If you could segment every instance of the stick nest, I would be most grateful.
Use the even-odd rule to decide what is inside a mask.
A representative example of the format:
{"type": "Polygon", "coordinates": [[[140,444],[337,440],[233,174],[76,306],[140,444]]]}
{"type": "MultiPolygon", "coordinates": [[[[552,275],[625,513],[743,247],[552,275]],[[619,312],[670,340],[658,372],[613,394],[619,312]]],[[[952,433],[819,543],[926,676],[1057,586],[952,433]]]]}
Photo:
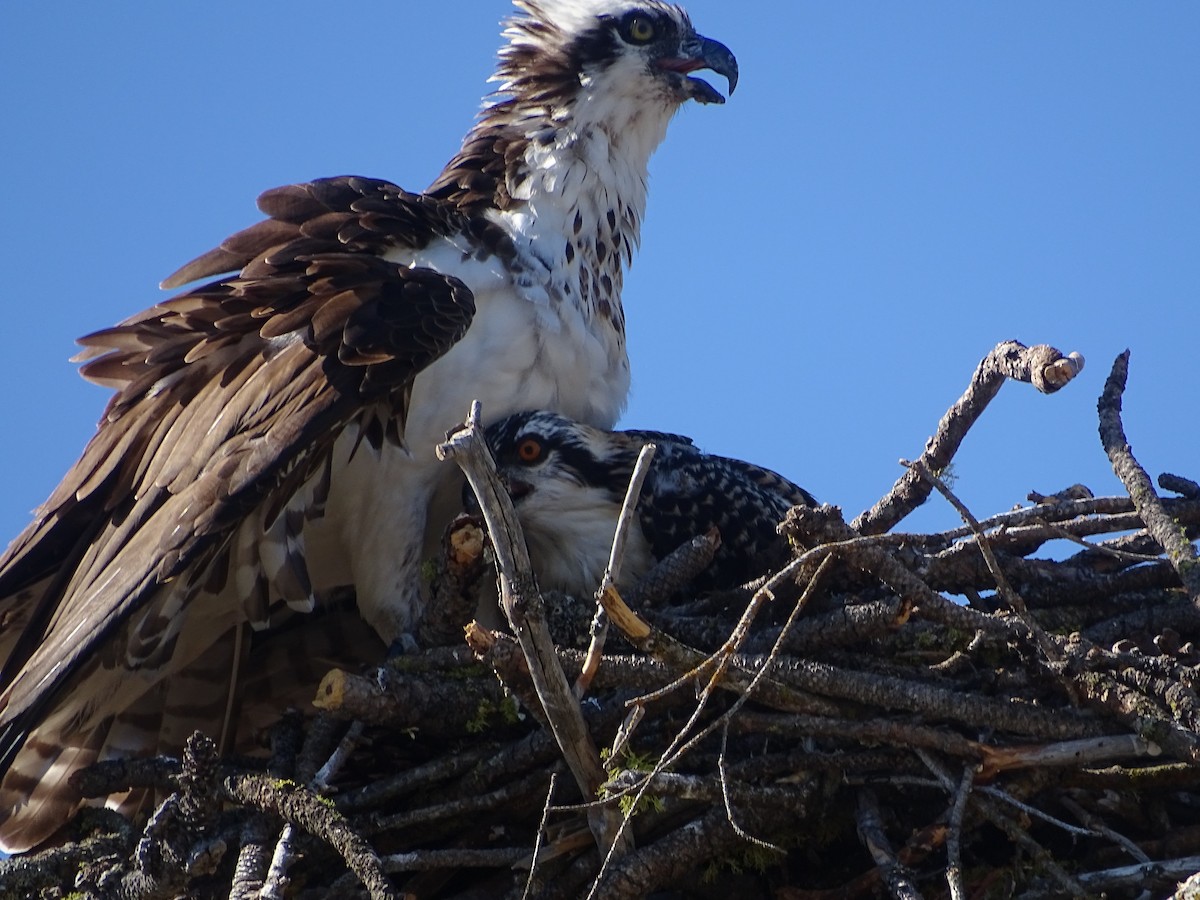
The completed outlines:
{"type": "Polygon", "coordinates": [[[436,575],[437,614],[420,635],[424,649],[369,672],[332,671],[318,689],[316,717],[289,712],[278,722],[270,760],[218,758],[209,739],[195,734],[181,757],[100,764],[79,779],[91,796],[147,785],[165,797],[145,824],[92,808],[80,814],[60,847],[0,863],[3,897],[123,897],[710,898],[1195,896],[1180,884],[1200,869],[1200,571],[1191,541],[1200,526],[1200,486],[1176,475],[1159,478],[1161,497],[1131,454],[1119,418],[1129,354],[1117,358],[1099,403],[1101,441],[1130,496],[1097,498],[1080,486],[981,521],[960,505],[963,527],[938,534],[900,534],[895,526],[935,490],[958,502],[940,478],[966,432],[1006,380],[1024,381],[1049,394],[1074,378],[1082,359],[1007,341],[983,359],[966,391],[887,497],[848,524],[836,507],[796,508],[780,526],[794,545],[794,560],[764,582],[718,596],[692,597],[685,583],[711,552],[711,535],[680,548],[628,598],[603,584],[599,602],[541,595],[534,585],[518,529],[473,422],[444,446],[476,487],[486,520],[457,522],[436,575]],[[492,570],[495,561],[508,629],[462,628],[492,570]]]}

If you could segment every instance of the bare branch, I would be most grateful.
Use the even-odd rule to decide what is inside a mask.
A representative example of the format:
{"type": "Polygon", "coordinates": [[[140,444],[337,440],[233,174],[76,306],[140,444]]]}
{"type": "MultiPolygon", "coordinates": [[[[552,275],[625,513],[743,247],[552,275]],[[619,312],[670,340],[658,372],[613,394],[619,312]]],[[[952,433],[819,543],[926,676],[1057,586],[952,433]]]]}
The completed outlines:
{"type": "MultiPolygon", "coordinates": [[[[496,469],[479,426],[481,413],[478,401],[474,402],[464,426],[436,448],[440,459],[453,459],[464,472],[480,504],[495,549],[503,609],[529,665],[529,671],[547,719],[572,772],[585,796],[595,798],[605,778],[596,746],[585,726],[577,701],[568,685],[549,635],[523,537],[511,500],[497,478],[496,469]]],[[[601,851],[625,852],[629,846],[617,843],[620,832],[620,813],[600,804],[589,812],[589,819],[601,851]]]]}
{"type": "Polygon", "coordinates": [[[881,877],[891,896],[897,900],[918,900],[921,896],[913,884],[912,875],[896,857],[884,830],[880,815],[879,804],[874,792],[864,788],[858,792],[857,819],[859,836],[880,869],[881,877]]]}
{"type": "Polygon", "coordinates": [[[1122,398],[1127,379],[1130,352],[1126,350],[1116,358],[1098,403],[1101,442],[1111,462],[1115,473],[1125,486],[1149,532],[1166,552],[1168,559],[1178,573],[1194,604],[1200,605],[1200,565],[1194,545],[1188,540],[1181,527],[1168,515],[1147,474],[1134,457],[1125,435],[1121,418],[1122,398]]]}
{"type": "Polygon", "coordinates": [[[632,525],[641,491],[657,447],[652,443],[647,443],[641,448],[629,482],[615,529],[608,562],[596,595],[597,609],[591,632],[591,637],[583,669],[574,686],[575,698],[583,698],[596,673],[607,635],[608,619],[600,598],[612,589],[618,579],[623,562],[628,531],[632,525]]]}
{"type": "MultiPolygon", "coordinates": [[[[1032,384],[1043,393],[1055,392],[1074,378],[1083,367],[1083,358],[1077,352],[1067,356],[1047,345],[1027,347],[1015,340],[1000,343],[980,362],[965,393],[945,414],[919,460],[935,473],[940,473],[947,467],[969,430],[1008,379],[1032,384]]],[[[862,534],[878,534],[889,531],[929,496],[930,488],[910,469],[899,479],[887,496],[852,522],[850,527],[862,534]]]]}

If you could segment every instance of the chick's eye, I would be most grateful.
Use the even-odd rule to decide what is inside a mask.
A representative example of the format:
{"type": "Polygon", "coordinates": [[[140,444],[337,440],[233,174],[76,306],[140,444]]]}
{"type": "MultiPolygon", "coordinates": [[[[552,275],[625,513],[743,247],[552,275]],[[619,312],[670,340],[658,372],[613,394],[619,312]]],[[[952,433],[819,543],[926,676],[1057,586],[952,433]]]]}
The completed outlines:
{"type": "Polygon", "coordinates": [[[540,441],[535,438],[526,438],[517,445],[516,452],[518,459],[522,462],[529,464],[535,463],[541,459],[543,452],[543,447],[540,441]]]}
{"type": "Polygon", "coordinates": [[[624,22],[626,39],[632,43],[639,44],[649,43],[655,36],[656,30],[653,21],[646,16],[634,14],[624,22]]]}

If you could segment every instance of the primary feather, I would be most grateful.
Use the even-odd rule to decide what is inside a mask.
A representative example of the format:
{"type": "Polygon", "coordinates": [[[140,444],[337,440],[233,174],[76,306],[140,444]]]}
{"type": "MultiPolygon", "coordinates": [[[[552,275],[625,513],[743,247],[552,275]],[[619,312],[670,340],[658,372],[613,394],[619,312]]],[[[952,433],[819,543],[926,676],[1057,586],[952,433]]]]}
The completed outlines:
{"type": "Polygon", "coordinates": [[[433,446],[477,398],[491,418],[541,406],[608,428],[624,406],[630,379],[620,293],[645,211],[647,162],[680,103],[723,99],[691,71],[710,67],[736,83],[736,62],[724,46],[697,35],[683,10],[656,0],[517,0],[495,77],[500,89],[430,189],[416,194],[384,181],[345,176],[276,188],[258,200],[266,217],[168,277],[165,287],[212,280],[83,340],[84,375],[117,391],[84,454],[0,560],[0,770],[0,847],[10,852],[36,845],[66,820],[80,799],[66,779],[76,768],[102,758],[177,748],[181,712],[194,713],[186,724],[228,717],[238,678],[255,664],[244,632],[314,608],[348,586],[379,642],[342,650],[370,654],[406,635],[421,614],[419,567],[427,542],[453,511],[458,492],[454,474],[435,460],[433,446]]]}

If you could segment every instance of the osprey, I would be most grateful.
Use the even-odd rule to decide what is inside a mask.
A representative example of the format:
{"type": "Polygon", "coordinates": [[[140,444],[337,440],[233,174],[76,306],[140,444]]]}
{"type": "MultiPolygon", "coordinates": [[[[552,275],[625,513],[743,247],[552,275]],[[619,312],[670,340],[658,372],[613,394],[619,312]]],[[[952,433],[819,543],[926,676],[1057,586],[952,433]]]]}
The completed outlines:
{"type": "Polygon", "coordinates": [[[513,499],[539,587],[590,598],[601,583],[627,487],[643,444],[654,442],[657,448],[641,491],[633,525],[628,535],[618,588],[632,587],[653,565],[693,537],[717,528],[721,541],[711,565],[692,583],[697,590],[729,589],[762,575],[789,556],[788,541],[777,533],[777,525],[794,505],[817,505],[812,495],[777,474],[747,462],[704,453],[687,437],[650,431],[609,431],[579,423],[548,411],[518,413],[490,426],[485,433],[499,473],[513,499]]]}
{"type": "Polygon", "coordinates": [[[0,559],[0,815],[0,846],[11,853],[35,846],[64,822],[80,801],[67,776],[98,759],[178,749],[191,727],[227,725],[246,648],[245,625],[261,628],[351,588],[363,618],[387,646],[406,636],[420,615],[419,565],[429,534],[438,534],[458,503],[457,475],[435,460],[434,446],[478,398],[493,419],[522,409],[547,408],[608,428],[624,406],[630,379],[620,293],[645,211],[648,161],[676,110],[688,100],[717,104],[725,98],[692,72],[711,68],[736,86],[737,62],[726,46],[697,34],[683,9],[657,0],[516,0],[494,78],[500,86],[442,173],[423,194],[364,177],[338,177],[268,190],[258,201],[265,218],[168,277],[166,287],[209,281],[81,341],[84,376],[116,389],[94,438],[32,522],[0,559]]]}

